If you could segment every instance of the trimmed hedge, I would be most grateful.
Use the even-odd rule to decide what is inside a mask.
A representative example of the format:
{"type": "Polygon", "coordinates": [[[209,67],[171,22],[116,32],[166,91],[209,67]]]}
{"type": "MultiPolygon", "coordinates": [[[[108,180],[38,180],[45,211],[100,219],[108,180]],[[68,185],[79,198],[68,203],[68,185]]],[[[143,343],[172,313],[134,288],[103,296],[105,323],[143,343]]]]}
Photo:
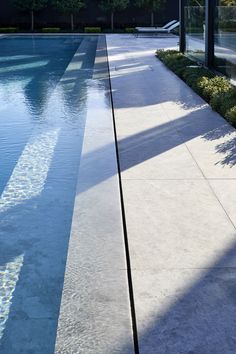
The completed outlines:
{"type": "Polygon", "coordinates": [[[85,27],[84,30],[85,33],[101,33],[101,27],[85,27]]]}
{"type": "Polygon", "coordinates": [[[14,33],[18,31],[18,28],[16,27],[9,27],[3,28],[5,27],[1,28],[0,29],[0,33],[14,33]]]}
{"type": "Polygon", "coordinates": [[[219,21],[219,28],[222,30],[235,32],[236,28],[236,21],[234,20],[221,20],[223,21],[219,21]]]}
{"type": "Polygon", "coordinates": [[[130,27],[126,27],[128,28],[125,28],[125,33],[134,33],[135,32],[135,28],[130,27]]]}
{"type": "Polygon", "coordinates": [[[164,51],[159,49],[156,53],[157,57],[170,69],[184,81],[197,93],[206,101],[210,104],[213,109],[219,113],[235,127],[236,127],[236,87],[231,84],[226,78],[213,73],[209,70],[197,64],[183,54],[177,51],[171,50],[164,51]]]}
{"type": "Polygon", "coordinates": [[[57,27],[53,28],[55,27],[51,27],[49,28],[42,28],[42,32],[45,33],[55,33],[60,32],[60,28],[55,28],[57,27]]]}
{"type": "Polygon", "coordinates": [[[230,123],[235,124],[236,120],[236,106],[233,107],[227,111],[226,117],[227,119],[230,123]]]}

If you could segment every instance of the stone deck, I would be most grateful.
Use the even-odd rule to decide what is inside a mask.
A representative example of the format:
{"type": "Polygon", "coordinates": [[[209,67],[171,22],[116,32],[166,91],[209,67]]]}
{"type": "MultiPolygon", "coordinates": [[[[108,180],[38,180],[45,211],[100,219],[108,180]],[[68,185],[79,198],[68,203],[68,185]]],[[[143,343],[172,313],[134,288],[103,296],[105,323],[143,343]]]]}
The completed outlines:
{"type": "Polygon", "coordinates": [[[119,152],[129,245],[140,354],[223,353],[234,353],[236,345],[235,329],[236,307],[236,152],[236,131],[230,126],[184,83],[154,57],[155,48],[174,48],[177,44],[177,38],[162,39],[138,38],[121,35],[111,35],[107,38],[119,152]]]}

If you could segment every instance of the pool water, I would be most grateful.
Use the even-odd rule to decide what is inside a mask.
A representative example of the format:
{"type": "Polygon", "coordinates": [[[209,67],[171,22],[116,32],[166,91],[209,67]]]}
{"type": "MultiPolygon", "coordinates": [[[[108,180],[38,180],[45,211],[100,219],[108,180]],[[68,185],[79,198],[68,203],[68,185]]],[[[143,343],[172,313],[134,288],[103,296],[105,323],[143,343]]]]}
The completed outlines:
{"type": "Polygon", "coordinates": [[[29,342],[27,348],[31,348],[32,340],[32,353],[39,353],[35,348],[39,345],[44,354],[53,353],[64,275],[77,178],[84,133],[89,88],[92,82],[97,43],[97,36],[51,36],[41,37],[33,36],[23,37],[12,36],[0,39],[0,221],[0,353],[22,353],[20,343],[29,342]]]}

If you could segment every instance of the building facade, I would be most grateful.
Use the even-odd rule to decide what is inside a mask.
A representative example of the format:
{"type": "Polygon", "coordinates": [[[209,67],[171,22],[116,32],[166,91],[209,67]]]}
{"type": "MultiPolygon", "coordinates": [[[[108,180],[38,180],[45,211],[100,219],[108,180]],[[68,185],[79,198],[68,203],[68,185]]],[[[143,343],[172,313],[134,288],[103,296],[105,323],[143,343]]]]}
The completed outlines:
{"type": "Polygon", "coordinates": [[[180,32],[181,36],[180,41],[180,49],[198,62],[203,63],[207,66],[214,69],[231,78],[233,82],[236,82],[236,0],[180,0],[181,27],[180,32]]]}

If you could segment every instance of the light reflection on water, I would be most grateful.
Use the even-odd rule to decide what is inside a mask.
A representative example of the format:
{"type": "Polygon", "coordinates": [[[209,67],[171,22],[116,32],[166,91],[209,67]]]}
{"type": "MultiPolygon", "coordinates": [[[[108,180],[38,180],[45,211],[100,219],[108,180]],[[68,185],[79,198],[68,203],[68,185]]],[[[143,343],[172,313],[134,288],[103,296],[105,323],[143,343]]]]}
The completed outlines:
{"type": "Polygon", "coordinates": [[[0,198],[0,213],[9,209],[10,208],[15,206],[40,194],[43,190],[54,152],[55,147],[58,139],[59,129],[58,129],[40,134],[31,137],[28,142],[14,169],[9,181],[0,198]]]}
{"type": "Polygon", "coordinates": [[[4,65],[4,67],[0,68],[0,74],[2,73],[6,74],[7,73],[15,72],[17,70],[26,70],[36,68],[43,67],[49,64],[49,61],[45,60],[40,60],[42,61],[35,61],[34,63],[20,64],[14,65],[10,65],[10,62],[8,66],[4,65]]]}
{"type": "Polygon", "coordinates": [[[0,266],[0,341],[3,335],[5,326],[7,321],[9,314],[11,304],[13,295],[19,276],[21,268],[23,264],[24,255],[23,254],[16,257],[11,261],[10,261],[3,266],[0,266]]]}

